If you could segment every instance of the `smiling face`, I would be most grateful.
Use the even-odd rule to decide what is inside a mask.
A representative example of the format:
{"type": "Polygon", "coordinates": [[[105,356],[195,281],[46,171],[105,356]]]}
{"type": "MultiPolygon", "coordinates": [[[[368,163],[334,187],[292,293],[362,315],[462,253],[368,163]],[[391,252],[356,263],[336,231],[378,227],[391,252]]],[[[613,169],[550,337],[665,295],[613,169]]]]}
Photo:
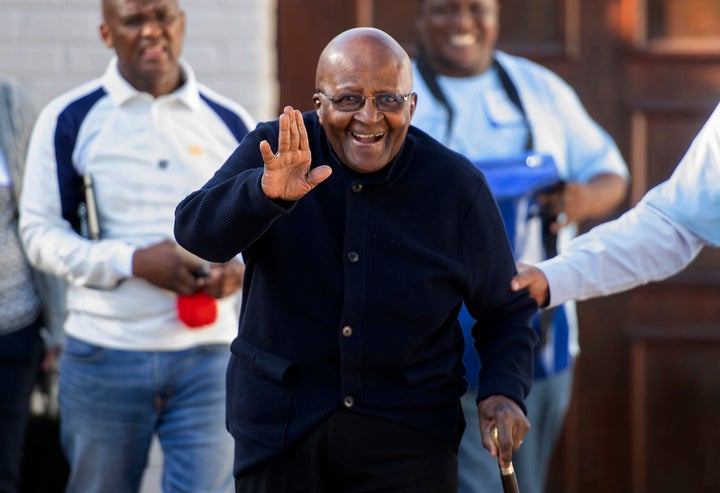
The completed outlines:
{"type": "Polygon", "coordinates": [[[490,67],[499,32],[499,4],[497,0],[420,0],[419,15],[416,25],[420,41],[424,48],[430,65],[437,73],[454,77],[465,77],[482,73],[490,67]]]}
{"type": "Polygon", "coordinates": [[[399,152],[404,142],[416,104],[416,95],[412,93],[412,72],[408,55],[397,42],[380,30],[369,28],[358,28],[345,32],[334,39],[322,53],[318,64],[314,102],[320,121],[336,154],[343,164],[354,171],[365,173],[377,171],[387,165],[399,152]],[[372,97],[382,92],[402,96],[408,95],[395,111],[380,111],[372,97]],[[366,97],[362,107],[354,111],[340,111],[332,101],[338,101],[340,97],[362,95],[366,97]]]}
{"type": "Polygon", "coordinates": [[[105,44],[110,48],[114,48],[118,57],[118,68],[125,79],[135,88],[156,96],[170,93],[182,84],[181,70],[178,62],[184,40],[185,24],[185,13],[179,9],[177,0],[103,0],[103,23],[100,27],[100,33],[105,44]]]}

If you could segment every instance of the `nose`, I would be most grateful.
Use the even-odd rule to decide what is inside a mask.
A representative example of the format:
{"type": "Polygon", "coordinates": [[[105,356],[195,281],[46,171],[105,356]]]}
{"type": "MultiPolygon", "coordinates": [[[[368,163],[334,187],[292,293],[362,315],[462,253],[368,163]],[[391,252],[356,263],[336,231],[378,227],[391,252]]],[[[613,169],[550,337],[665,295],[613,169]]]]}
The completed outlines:
{"type": "Polygon", "coordinates": [[[383,113],[378,110],[376,106],[375,101],[373,97],[365,97],[363,103],[362,107],[355,113],[356,118],[362,121],[367,121],[371,122],[379,120],[383,117],[383,113]]]}
{"type": "Polygon", "coordinates": [[[468,8],[461,8],[455,12],[453,19],[455,23],[461,26],[467,27],[471,27],[475,25],[476,21],[476,16],[473,11],[468,8]]]}
{"type": "Polygon", "coordinates": [[[155,18],[151,18],[144,21],[141,26],[140,35],[143,37],[153,37],[158,35],[162,30],[161,21],[155,18]]]}

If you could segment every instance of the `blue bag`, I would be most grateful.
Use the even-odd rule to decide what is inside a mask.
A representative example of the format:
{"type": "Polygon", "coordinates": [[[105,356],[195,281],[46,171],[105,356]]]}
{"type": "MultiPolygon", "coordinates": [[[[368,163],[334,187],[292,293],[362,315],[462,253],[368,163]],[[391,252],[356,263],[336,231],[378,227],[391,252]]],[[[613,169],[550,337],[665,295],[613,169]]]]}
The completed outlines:
{"type": "MultiPolygon", "coordinates": [[[[528,152],[513,156],[477,161],[472,164],[482,171],[498,204],[514,254],[519,258],[521,246],[525,244],[525,225],[531,216],[540,214],[534,198],[537,194],[563,184],[559,176],[554,158],[550,155],[533,152],[528,152]]],[[[477,388],[480,365],[477,354],[472,344],[473,339],[470,332],[475,322],[463,303],[458,319],[462,327],[466,342],[464,357],[464,363],[466,367],[466,378],[472,388],[477,388]]],[[[537,325],[538,321],[534,319],[533,324],[537,325]]]]}
{"type": "Polygon", "coordinates": [[[519,258],[522,252],[521,247],[525,242],[524,227],[529,217],[539,214],[534,199],[537,194],[561,184],[554,158],[550,155],[531,152],[509,157],[473,162],[483,172],[500,209],[514,254],[519,258]]]}

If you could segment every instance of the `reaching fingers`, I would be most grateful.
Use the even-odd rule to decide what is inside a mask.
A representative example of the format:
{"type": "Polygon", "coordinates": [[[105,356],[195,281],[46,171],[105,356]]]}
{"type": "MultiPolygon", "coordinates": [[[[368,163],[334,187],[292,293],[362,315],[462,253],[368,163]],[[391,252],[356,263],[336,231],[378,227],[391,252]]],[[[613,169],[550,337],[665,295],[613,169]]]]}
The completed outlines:
{"type": "Polygon", "coordinates": [[[528,289],[531,297],[535,298],[539,306],[543,307],[546,306],[549,300],[549,288],[547,279],[542,271],[536,267],[519,263],[519,273],[511,280],[511,290],[516,291],[523,289],[528,289]]]}

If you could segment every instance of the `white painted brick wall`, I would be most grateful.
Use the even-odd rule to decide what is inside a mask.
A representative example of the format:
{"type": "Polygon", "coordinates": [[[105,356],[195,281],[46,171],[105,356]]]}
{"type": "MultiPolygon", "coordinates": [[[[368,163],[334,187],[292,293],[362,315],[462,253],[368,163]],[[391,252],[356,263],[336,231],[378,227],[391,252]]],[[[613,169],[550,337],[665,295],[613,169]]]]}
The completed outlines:
{"type": "MultiPolygon", "coordinates": [[[[55,96],[77,85],[102,74],[113,52],[104,46],[98,33],[101,0],[0,0],[0,73],[17,78],[30,88],[39,106],[43,105],[55,96]]],[[[187,14],[187,30],[183,55],[193,67],[199,80],[212,88],[244,105],[257,121],[276,117],[278,84],[277,79],[275,30],[276,0],[180,0],[180,4],[187,14]]]]}

